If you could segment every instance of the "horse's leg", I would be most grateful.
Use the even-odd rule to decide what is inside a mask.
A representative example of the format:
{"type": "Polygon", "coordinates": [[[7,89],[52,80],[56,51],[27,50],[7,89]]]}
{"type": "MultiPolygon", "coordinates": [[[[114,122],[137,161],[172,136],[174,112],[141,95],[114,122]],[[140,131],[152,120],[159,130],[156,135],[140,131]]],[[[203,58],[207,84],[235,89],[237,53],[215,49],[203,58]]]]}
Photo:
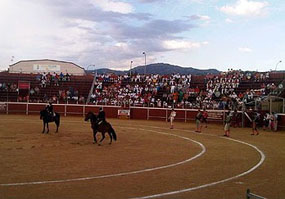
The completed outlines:
{"type": "Polygon", "coordinates": [[[110,140],[109,144],[111,145],[112,141],[112,136],[110,132],[108,132],[109,138],[110,136],[110,140]]]}
{"type": "Polygon", "coordinates": [[[55,119],[56,129],[56,134],[58,131],[59,123],[57,119],[55,119]]]}
{"type": "Polygon", "coordinates": [[[47,132],[45,133],[49,133],[49,126],[47,121],[46,125],[47,123],[47,132]]]}
{"type": "Polygon", "coordinates": [[[58,123],[56,123],[56,128],[57,126],[56,130],[56,134],[58,131],[58,123]]]}
{"type": "Polygon", "coordinates": [[[94,144],[98,142],[97,141],[96,137],[97,131],[93,129],[93,134],[94,140],[94,144]]]}
{"type": "Polygon", "coordinates": [[[57,127],[56,132],[57,134],[58,130],[58,129],[60,125],[60,115],[57,115],[55,118],[55,122],[57,127]]]}
{"type": "Polygon", "coordinates": [[[42,133],[45,133],[45,125],[46,125],[43,119],[43,129],[42,133]]]}
{"type": "Polygon", "coordinates": [[[100,146],[102,142],[105,138],[105,132],[102,132],[102,136],[101,140],[100,140],[98,145],[100,146]]]}

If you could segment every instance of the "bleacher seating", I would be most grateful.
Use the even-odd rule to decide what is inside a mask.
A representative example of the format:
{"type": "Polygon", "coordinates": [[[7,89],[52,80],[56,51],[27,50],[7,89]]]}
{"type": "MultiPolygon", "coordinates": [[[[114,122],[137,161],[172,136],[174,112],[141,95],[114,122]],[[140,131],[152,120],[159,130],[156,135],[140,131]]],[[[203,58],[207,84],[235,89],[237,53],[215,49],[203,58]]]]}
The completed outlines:
{"type": "MultiPolygon", "coordinates": [[[[46,87],[42,87],[40,82],[37,78],[37,74],[29,74],[1,72],[0,75],[0,83],[4,83],[9,86],[13,84],[18,85],[18,81],[25,81],[30,83],[31,88],[36,88],[37,86],[40,90],[39,94],[34,94],[29,96],[29,102],[45,101],[45,99],[50,99],[54,96],[57,96],[59,100],[59,91],[61,90],[65,92],[71,88],[78,91],[78,97],[83,96],[86,100],[91,88],[94,76],[93,75],[79,76],[71,76],[70,81],[60,81],[59,86],[46,84],[46,87]]],[[[251,77],[253,78],[242,78],[237,88],[235,88],[235,94],[243,93],[247,92],[251,90],[256,90],[265,88],[267,92],[266,94],[270,93],[273,90],[267,89],[268,85],[273,85],[278,86],[284,79],[285,73],[277,73],[271,72],[267,78],[262,78],[258,79],[251,77]]],[[[121,78],[115,80],[111,76],[105,79],[100,76],[98,78],[98,82],[102,81],[102,87],[108,87],[114,85],[114,83],[119,83],[121,87],[125,87],[128,85],[144,85],[147,83],[144,81],[131,81],[129,77],[125,78],[121,77],[121,78]]],[[[202,91],[207,92],[207,83],[212,77],[200,75],[198,76],[192,75],[191,80],[190,88],[199,90],[199,92],[202,91]]],[[[0,101],[19,101],[18,89],[0,89],[0,101]]],[[[162,99],[164,94],[169,94],[169,89],[163,87],[154,95],[155,99],[162,99]]],[[[196,101],[197,96],[189,96],[189,100],[192,97],[194,98],[191,101],[196,101]]],[[[69,103],[76,103],[79,101],[69,100],[68,104],[69,103]]],[[[66,101],[57,101],[61,103],[66,103],[66,101]]],[[[205,96],[208,94],[203,93],[201,96],[205,96]]]]}
{"type": "MultiPolygon", "coordinates": [[[[48,83],[46,87],[41,87],[40,82],[40,81],[36,79],[37,74],[23,74],[19,73],[19,74],[5,72],[1,72],[0,75],[0,83],[4,83],[7,85],[14,84],[18,85],[18,82],[21,81],[29,82],[30,83],[30,87],[33,88],[38,87],[40,91],[39,94],[30,95],[30,97],[29,101],[41,100],[46,96],[47,98],[51,98],[55,95],[56,96],[58,96],[59,92],[59,90],[63,90],[65,91],[69,89],[71,87],[76,90],[78,90],[78,96],[82,96],[86,99],[88,96],[93,79],[93,75],[79,76],[71,76],[71,77],[70,81],[63,81],[59,82],[59,86],[52,85],[48,85],[48,83]]],[[[0,90],[0,101],[18,101],[18,91],[12,91],[9,89],[2,90],[4,89],[0,90]]]]}

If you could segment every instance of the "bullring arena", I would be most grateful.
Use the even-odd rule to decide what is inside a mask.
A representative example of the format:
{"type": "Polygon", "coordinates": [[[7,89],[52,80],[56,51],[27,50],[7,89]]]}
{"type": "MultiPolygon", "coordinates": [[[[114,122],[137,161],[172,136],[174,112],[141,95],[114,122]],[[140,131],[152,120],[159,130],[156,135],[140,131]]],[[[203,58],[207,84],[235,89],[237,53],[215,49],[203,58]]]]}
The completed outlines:
{"type": "Polygon", "coordinates": [[[133,74],[128,75],[102,74],[98,75],[86,74],[83,68],[71,63],[53,60],[32,60],[15,63],[11,66],[9,71],[0,72],[0,155],[1,159],[0,170],[0,199],[18,198],[23,199],[71,199],[83,199],[148,198],[239,199],[250,198],[255,194],[268,199],[285,199],[285,175],[283,168],[285,161],[284,151],[285,103],[285,73],[269,72],[264,73],[254,72],[230,71],[216,75],[177,75],[133,74]],[[106,113],[106,117],[116,132],[118,140],[109,145],[108,134],[101,146],[93,143],[93,136],[90,123],[83,120],[89,111],[98,114],[100,106],[106,113]],[[50,123],[50,133],[42,133],[43,122],[40,118],[40,111],[46,108],[47,102],[53,102],[54,111],[60,114],[61,121],[58,134],[54,123],[50,123]],[[252,135],[251,122],[254,115],[253,109],[258,111],[266,118],[272,119],[268,130],[259,129],[260,135],[252,135]],[[207,108],[209,124],[207,128],[203,127],[201,133],[196,133],[195,119],[198,109],[207,108]],[[224,123],[230,110],[235,116],[229,137],[224,137],[224,123]],[[174,128],[170,130],[169,116],[172,108],[175,108],[174,128]],[[218,86],[220,79],[232,91],[218,86]],[[59,70],[53,76],[44,72],[59,70]],[[215,86],[218,92],[210,92],[215,86]]]}
{"type": "MultiPolygon", "coordinates": [[[[0,127],[1,166],[0,185],[0,198],[62,198],[185,198],[216,199],[225,198],[246,199],[246,190],[249,189],[254,193],[267,198],[285,198],[285,175],[283,168],[285,161],[284,131],[274,132],[260,130],[260,136],[250,136],[251,128],[232,128],[230,138],[223,137],[223,128],[221,124],[211,123],[199,133],[194,133],[195,127],[193,121],[183,121],[175,120],[174,129],[169,128],[170,124],[161,120],[135,120],[117,119],[110,117],[113,111],[107,111],[107,120],[111,123],[117,134],[118,140],[110,145],[108,136],[101,147],[93,144],[92,132],[89,123],[84,121],[84,114],[75,116],[61,114],[61,121],[59,133],[55,133],[55,124],[50,123],[50,134],[42,134],[42,124],[37,111],[41,108],[37,104],[29,114],[1,114],[0,127]]],[[[86,112],[90,110],[97,112],[99,108],[91,106],[83,108],[86,112]]],[[[56,111],[60,112],[60,107],[55,107],[56,111]]],[[[27,104],[18,105],[17,109],[27,104]]]]}

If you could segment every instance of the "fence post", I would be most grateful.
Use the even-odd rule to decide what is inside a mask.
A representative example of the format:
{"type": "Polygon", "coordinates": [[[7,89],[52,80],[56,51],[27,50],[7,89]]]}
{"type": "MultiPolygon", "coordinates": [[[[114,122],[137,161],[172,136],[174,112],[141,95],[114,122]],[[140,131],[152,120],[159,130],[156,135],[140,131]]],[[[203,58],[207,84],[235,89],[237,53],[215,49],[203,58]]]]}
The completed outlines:
{"type": "Polygon", "coordinates": [[[28,105],[29,103],[27,101],[26,108],[26,115],[28,115],[28,105]]]}
{"type": "Polygon", "coordinates": [[[7,102],[6,114],[8,115],[9,113],[9,103],[7,102]]]}
{"type": "Polygon", "coordinates": [[[187,110],[185,110],[185,124],[187,121],[187,110]]]}
{"type": "Polygon", "coordinates": [[[86,110],[85,109],[86,105],[83,105],[83,118],[85,116],[85,112],[86,110]]]}
{"type": "Polygon", "coordinates": [[[64,116],[68,115],[66,114],[67,112],[67,105],[65,103],[65,105],[64,108],[65,106],[64,112],[64,116]]]}

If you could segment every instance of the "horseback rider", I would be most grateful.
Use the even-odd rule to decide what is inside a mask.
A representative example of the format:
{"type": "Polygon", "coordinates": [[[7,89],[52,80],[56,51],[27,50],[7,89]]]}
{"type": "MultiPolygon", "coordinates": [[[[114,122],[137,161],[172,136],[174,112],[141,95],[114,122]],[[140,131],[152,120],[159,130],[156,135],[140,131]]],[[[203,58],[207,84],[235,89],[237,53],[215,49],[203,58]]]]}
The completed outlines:
{"type": "Polygon", "coordinates": [[[106,122],[105,112],[104,111],[102,107],[100,107],[99,110],[98,118],[97,123],[97,125],[101,124],[102,122],[106,122]]]}
{"type": "Polygon", "coordinates": [[[55,114],[53,110],[53,105],[51,101],[47,104],[46,109],[47,111],[50,116],[53,117],[55,116],[55,114]]]}

